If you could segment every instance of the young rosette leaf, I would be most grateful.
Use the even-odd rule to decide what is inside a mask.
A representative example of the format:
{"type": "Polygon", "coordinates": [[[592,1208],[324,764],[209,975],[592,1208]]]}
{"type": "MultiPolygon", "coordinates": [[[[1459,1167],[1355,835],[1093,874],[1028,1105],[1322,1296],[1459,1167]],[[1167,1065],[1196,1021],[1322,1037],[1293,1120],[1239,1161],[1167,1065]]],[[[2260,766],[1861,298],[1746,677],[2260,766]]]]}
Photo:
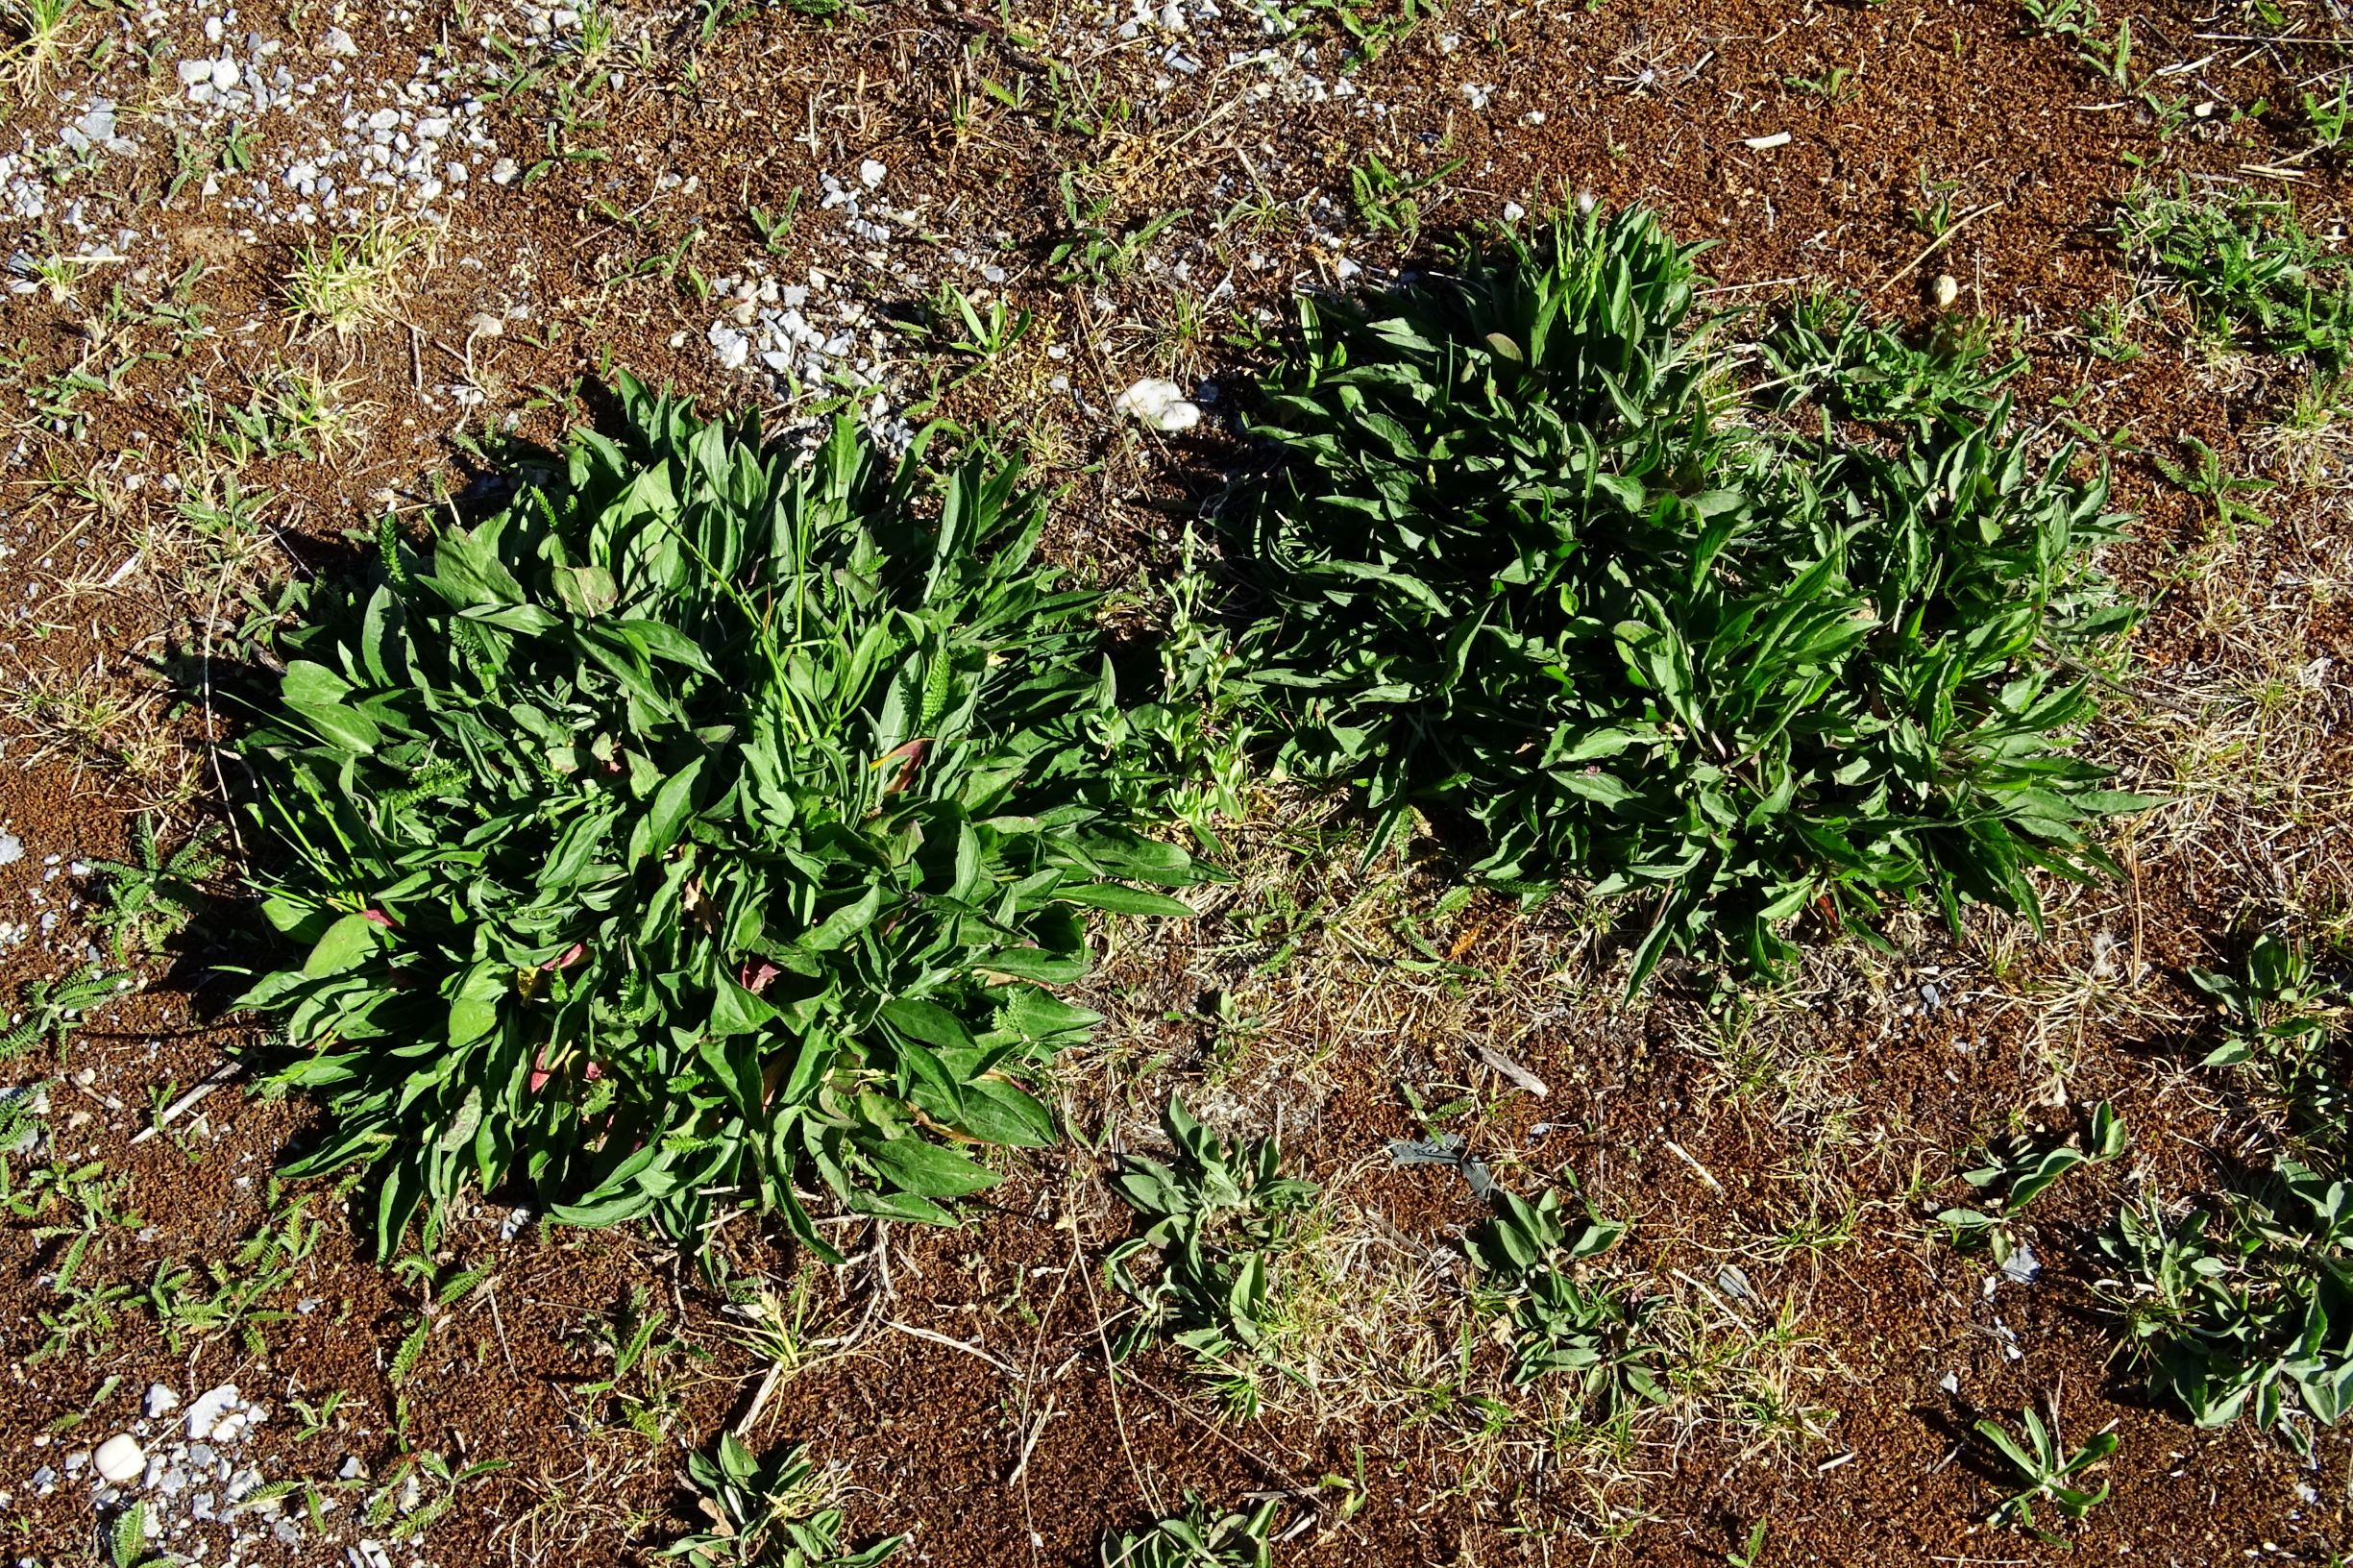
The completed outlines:
{"type": "Polygon", "coordinates": [[[250,815],[281,854],[265,913],[304,951],[245,998],[277,1017],[297,1058],[282,1078],[325,1097],[332,1130],[292,1168],[310,1174],[366,1161],[378,1172],[378,1243],[389,1251],[421,1208],[431,1221],[461,1187],[527,1184],[564,1221],[599,1225],[647,1214],[684,1237],[727,1200],[779,1212],[821,1252],[796,1188],[822,1188],[856,1212],[935,1223],[997,1177],[974,1157],[985,1145],[1043,1145],[1056,1134],[1034,1074],[1097,1019],[1046,990],[1085,972],[1089,914],[1182,915],[1166,893],[1209,874],[1182,850],[1137,832],[1096,730],[1115,697],[1090,594],[1064,591],[1033,558],[1044,513],[1013,466],[975,451],[939,476],[917,450],[893,462],[846,421],[802,459],[624,380],[620,434],[576,434],[562,467],[474,527],[447,526],[418,551],[392,537],[371,580],[314,591],[240,750],[255,781],[250,815]]]}
{"type": "Polygon", "coordinates": [[[2083,878],[2109,867],[2089,832],[2096,819],[2143,806],[2072,750],[2095,703],[2089,659],[2135,620],[2088,559],[2117,529],[2103,478],[2072,478],[2072,449],[2035,463],[1974,344],[1914,354],[1833,340],[1869,331],[1853,316],[1814,310],[1786,355],[1824,387],[1855,383],[1813,435],[1786,420],[1765,389],[1745,400],[1697,306],[1695,256],[1637,211],[1556,221],[1542,243],[1463,244],[1450,268],[1358,303],[1301,301],[1299,331],[1249,419],[1267,459],[1227,507],[1230,543],[1269,605],[1242,645],[1257,683],[1281,712],[1285,771],[1360,786],[1386,843],[1417,808],[1457,838],[1472,877],[1532,895],[1569,880],[1630,906],[1636,987],[1671,948],[1769,974],[1795,955],[1787,928],[1802,914],[1867,929],[1892,904],[1928,894],[1954,919],[1967,899],[2037,916],[2036,871],[2083,878]],[[1875,435],[1855,423],[1875,410],[1888,421],[1875,435]]]}

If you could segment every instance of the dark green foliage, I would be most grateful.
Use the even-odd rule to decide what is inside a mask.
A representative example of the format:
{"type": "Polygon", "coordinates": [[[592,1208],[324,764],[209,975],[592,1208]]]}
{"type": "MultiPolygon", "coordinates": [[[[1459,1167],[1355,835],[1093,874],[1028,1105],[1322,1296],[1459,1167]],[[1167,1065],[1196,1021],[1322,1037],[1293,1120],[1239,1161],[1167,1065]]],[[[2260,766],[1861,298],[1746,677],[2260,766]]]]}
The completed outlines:
{"type": "Polygon", "coordinates": [[[1896,902],[1931,894],[1953,919],[1973,898],[2037,918],[2036,871],[2082,877],[2111,867],[2086,834],[2096,818],[2143,805],[2070,751],[2095,702],[2075,659],[2127,629],[2134,618],[2087,560],[2117,530],[2104,481],[2071,478],[2071,450],[2037,463],[1990,389],[2000,374],[1953,357],[1899,363],[1884,340],[1819,311],[1778,349],[1792,389],[1905,426],[1900,445],[1772,431],[1740,423],[1724,368],[1694,323],[1694,256],[1636,212],[1556,223],[1543,247],[1463,248],[1455,272],[1356,306],[1303,302],[1295,352],[1276,369],[1251,425],[1273,461],[1235,498],[1234,532],[1271,607],[1245,639],[1246,663],[1287,723],[1280,759],[1290,771],[1360,783],[1388,836],[1415,807],[1463,833],[1472,875],[1524,893],[1581,878],[1601,897],[1638,900],[1635,986],[1671,947],[1774,970],[1795,954],[1784,927],[1803,912],[1866,927],[1896,902]]]}
{"type": "MultiPolygon", "coordinates": [[[[1270,1356],[1277,1330],[1270,1315],[1273,1260],[1290,1237],[1292,1215],[1313,1204],[1319,1190],[1313,1184],[1280,1175],[1281,1151],[1273,1139],[1228,1141],[1202,1126],[1172,1097],[1162,1121],[1177,1154],[1173,1166],[1138,1156],[1124,1157],[1114,1188],[1148,1223],[1144,1233],[1115,1247],[1106,1263],[1112,1282],[1143,1309],[1119,1344],[1124,1356],[1164,1334],[1208,1365],[1230,1373],[1237,1355],[1270,1356]],[[1129,1262],[1146,1252],[1156,1253],[1161,1268],[1150,1280],[1139,1279],[1129,1262]]],[[[1254,1408],[1246,1373],[1241,1378],[1245,1408],[1254,1408]]]]}
{"type": "Polygon", "coordinates": [[[2287,1418],[2292,1391],[2314,1417],[2333,1426],[2353,1403],[2353,1185],[2283,1161],[2275,1178],[2261,1191],[2221,1194],[2175,1221],[2152,1198],[2121,1208],[2101,1245],[2124,1278],[2114,1290],[2129,1326],[2131,1349],[2146,1369],[2152,1388],[2206,1429],[2225,1426],[2244,1414],[2304,1447],[2303,1433],[2287,1418]]]}
{"type": "Polygon", "coordinates": [[[2347,257],[2328,254],[2296,221],[2291,204],[2243,193],[2192,195],[2186,177],[2171,195],[2145,184],[2129,193],[2120,218],[2118,236],[2129,256],[2145,257],[2183,291],[2201,324],[2256,350],[2286,355],[2308,355],[2324,370],[2341,371],[2353,363],[2353,280],[2347,257]]]}
{"type": "Polygon", "coordinates": [[[564,1222],[599,1225],[650,1213],[682,1237],[729,1198],[781,1212],[821,1254],[795,1184],[821,1185],[854,1211],[926,1222],[996,1179],[965,1147],[1048,1142],[1054,1120],[1021,1083],[1096,1020],[1045,990],[1087,969],[1087,914],[1182,915],[1185,906],[1125,883],[1185,884],[1205,874],[1184,852],[1133,831],[1093,727],[1114,698],[1088,594],[1062,592],[1031,559],[1043,513],[1013,471],[977,454],[933,479],[915,452],[893,466],[846,423],[803,464],[625,380],[623,436],[575,435],[563,471],[478,527],[442,530],[422,558],[400,545],[375,580],[315,594],[242,750],[259,782],[252,816],[286,857],[265,913],[308,954],[252,988],[303,1056],[282,1077],[326,1096],[334,1130],[292,1168],[311,1174],[361,1160],[379,1166],[378,1245],[390,1252],[421,1205],[430,1217],[466,1184],[531,1183],[564,1222]]]}
{"type": "Polygon", "coordinates": [[[1639,1401],[1662,1403],[1668,1398],[1654,1370],[1660,1352],[1639,1337],[1649,1308],[1612,1285],[1581,1278],[1583,1264],[1617,1246],[1628,1226],[1604,1219],[1587,1205],[1586,1221],[1572,1237],[1557,1191],[1547,1190],[1533,1205],[1502,1188],[1494,1192],[1497,1216],[1465,1243],[1480,1275],[1480,1290],[1491,1309],[1507,1312],[1512,1324],[1511,1382],[1522,1384],[1555,1373],[1573,1374],[1587,1398],[1599,1398],[1607,1414],[1639,1401]]]}

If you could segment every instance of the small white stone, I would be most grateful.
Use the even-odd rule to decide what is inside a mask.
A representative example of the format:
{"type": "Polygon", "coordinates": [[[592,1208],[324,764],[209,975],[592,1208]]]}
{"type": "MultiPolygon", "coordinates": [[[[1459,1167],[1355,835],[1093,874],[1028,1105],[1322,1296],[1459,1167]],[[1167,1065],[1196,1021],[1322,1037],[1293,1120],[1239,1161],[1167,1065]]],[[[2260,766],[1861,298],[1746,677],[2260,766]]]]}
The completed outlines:
{"type": "Polygon", "coordinates": [[[184,87],[201,83],[209,84],[214,62],[208,59],[183,59],[177,66],[178,79],[184,87]]]}
{"type": "Polygon", "coordinates": [[[1931,286],[1931,297],[1934,306],[1939,309],[1949,309],[1957,301],[1959,290],[1958,282],[1950,274],[1940,274],[1935,278],[1931,286]]]}
{"type": "Polygon", "coordinates": [[[180,1406],[181,1398],[173,1388],[160,1384],[153,1384],[146,1392],[143,1408],[144,1414],[150,1418],[160,1417],[180,1406]]]}
{"type": "Polygon", "coordinates": [[[236,61],[232,57],[225,54],[211,63],[210,72],[211,85],[216,91],[225,92],[234,89],[239,85],[240,73],[236,61]]]}
{"type": "Polygon", "coordinates": [[[219,1385],[198,1396],[188,1409],[185,1430],[190,1440],[201,1440],[210,1436],[214,1429],[239,1404],[239,1390],[233,1385],[219,1385]]]}
{"type": "Polygon", "coordinates": [[[870,189],[877,188],[883,182],[887,173],[886,165],[875,159],[869,159],[862,161],[858,171],[861,182],[870,189]]]}
{"type": "Polygon", "coordinates": [[[490,172],[490,179],[496,184],[503,186],[512,184],[522,172],[515,160],[510,158],[502,157],[495,161],[490,172]]]}
{"type": "Polygon", "coordinates": [[[1173,381],[1157,378],[1144,378],[1134,383],[1115,400],[1115,410],[1148,428],[1166,433],[1178,433],[1193,429],[1201,420],[1201,409],[1183,396],[1183,388],[1173,381]]]}
{"type": "Polygon", "coordinates": [[[353,57],[358,55],[358,47],[351,33],[340,27],[331,27],[326,34],[321,46],[324,53],[330,56],[353,57]]]}
{"type": "Polygon", "coordinates": [[[1502,210],[1502,216],[1507,223],[1515,223],[1526,216],[1526,208],[1516,202],[1507,202],[1502,210]]]}
{"type": "Polygon", "coordinates": [[[110,1483],[123,1484],[140,1476],[145,1468],[145,1457],[138,1441],[128,1433],[118,1433],[100,1445],[94,1454],[92,1461],[98,1474],[110,1483]]]}

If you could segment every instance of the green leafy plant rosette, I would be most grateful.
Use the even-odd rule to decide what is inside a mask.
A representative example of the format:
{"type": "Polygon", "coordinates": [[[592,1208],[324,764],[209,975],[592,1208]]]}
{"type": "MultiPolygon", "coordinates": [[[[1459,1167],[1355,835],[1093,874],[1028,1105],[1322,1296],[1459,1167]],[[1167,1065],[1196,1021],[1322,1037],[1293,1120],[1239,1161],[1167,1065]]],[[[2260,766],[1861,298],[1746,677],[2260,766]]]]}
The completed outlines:
{"type": "Polygon", "coordinates": [[[1045,989],[1085,972],[1089,912],[1180,917],[1185,905],[1129,883],[1180,887],[1210,874],[1180,849],[1140,835],[1116,801],[1139,794],[1095,737],[1115,696],[1089,594],[1064,591],[1032,559],[1044,514],[1014,469],[978,453],[933,478],[918,449],[890,463],[846,422],[802,462],[624,379],[622,435],[575,434],[562,469],[478,526],[444,527],[422,554],[388,534],[376,580],[315,592],[241,751],[257,782],[252,816],[284,855],[264,912],[307,956],[254,985],[245,1001],[277,1016],[299,1057],[282,1080],[325,1096],[333,1128],[292,1171],[376,1165],[378,1245],[389,1252],[422,1208],[429,1227],[461,1187],[528,1183],[559,1220],[595,1226],[649,1214],[681,1237],[735,1199],[778,1212],[822,1255],[796,1185],[823,1188],[856,1213],[944,1223],[950,1202],[998,1180],[970,1151],[1050,1141],[1053,1117],[1024,1083],[1098,1019],[1045,989]]]}
{"type": "Polygon", "coordinates": [[[1819,436],[1739,397],[1696,311],[1695,256],[1637,211],[1557,221],[1536,243],[1464,244],[1448,270],[1356,304],[1302,301],[1296,339],[1249,421],[1270,462],[1232,499],[1228,527],[1267,607],[1244,636],[1245,662],[1287,726],[1278,759],[1287,772],[1359,784],[1388,837],[1416,808],[1458,829],[1473,877],[1532,894],[1570,879],[1633,906],[1635,988],[1671,948],[1771,973],[1796,954],[1785,927],[1803,912],[1864,933],[1892,904],[1928,894],[1954,921],[1969,899],[2037,917],[2036,871],[2081,878],[2114,868],[2088,834],[2096,818],[2145,805],[2071,749],[2096,702],[2086,658],[2137,618],[2088,562],[2092,547],[2117,535],[2104,480],[2070,478],[2071,449],[2039,463],[1989,387],[2009,371],[1968,343],[1946,353],[1947,395],[1916,355],[1903,361],[1904,396],[1882,395],[1896,354],[1840,340],[1866,328],[1815,308],[1783,349],[1825,405],[1819,436]],[[1884,404],[1888,440],[1852,424],[1884,404]]]}

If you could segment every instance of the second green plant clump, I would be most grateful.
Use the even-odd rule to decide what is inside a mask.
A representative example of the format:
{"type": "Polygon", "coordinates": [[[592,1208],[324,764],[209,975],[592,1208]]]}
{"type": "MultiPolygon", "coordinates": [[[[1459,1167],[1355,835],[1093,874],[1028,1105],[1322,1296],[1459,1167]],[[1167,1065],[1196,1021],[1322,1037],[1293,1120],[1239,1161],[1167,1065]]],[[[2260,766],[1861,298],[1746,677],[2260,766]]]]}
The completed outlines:
{"type": "Polygon", "coordinates": [[[1238,492],[1229,521],[1268,610],[1244,636],[1245,660],[1287,720],[1282,763],[1309,775],[1356,780],[1392,826],[1415,807],[1462,830],[1475,875],[1530,892],[1568,879],[1634,905],[1636,986],[1670,948],[1773,971],[1796,954],[1787,922],[1807,912],[1867,931],[1892,903],[1927,894],[1954,919],[1969,899],[2036,915],[2035,872],[2083,876],[2108,865],[2087,831],[2095,819],[2142,804],[2071,752],[2095,701],[2086,662],[2134,621],[2089,558],[2116,530],[2103,479],[2072,477],[2069,451],[2037,461],[1968,344],[1912,365],[1905,397],[1883,396],[1896,336],[1814,308],[1773,341],[1776,397],[1743,399],[1699,308],[1694,255],[1641,212],[1557,222],[1540,244],[1461,249],[1452,270],[1357,304],[1304,305],[1301,333],[1250,422],[1272,460],[1238,492]],[[1809,393],[1826,406],[1818,434],[1781,417],[1809,393]],[[1897,441],[1856,428],[1877,413],[1897,441]]]}

